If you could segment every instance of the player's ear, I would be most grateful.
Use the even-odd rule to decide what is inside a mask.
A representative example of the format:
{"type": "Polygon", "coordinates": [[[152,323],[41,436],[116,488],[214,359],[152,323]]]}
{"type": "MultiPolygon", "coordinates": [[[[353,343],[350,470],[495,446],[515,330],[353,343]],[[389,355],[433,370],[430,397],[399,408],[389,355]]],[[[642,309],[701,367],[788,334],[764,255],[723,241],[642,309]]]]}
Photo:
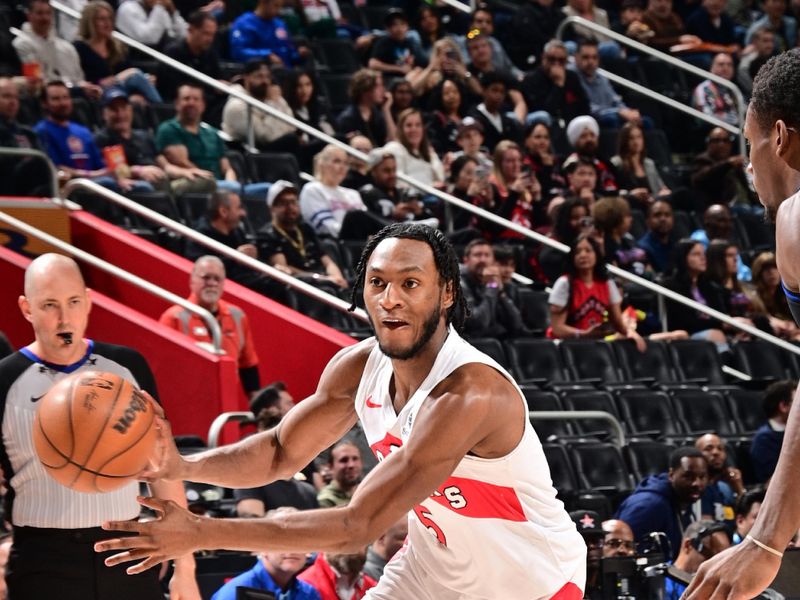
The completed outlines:
{"type": "Polygon", "coordinates": [[[446,282],[443,290],[442,305],[445,309],[449,309],[454,303],[454,283],[451,279],[451,281],[446,282]]]}
{"type": "Polygon", "coordinates": [[[92,305],[91,288],[86,287],[86,294],[87,314],[91,313],[92,305]]]}
{"type": "Polygon", "coordinates": [[[26,296],[20,295],[18,298],[18,305],[23,316],[27,321],[32,322],[32,318],[31,313],[30,304],[26,296]]]}

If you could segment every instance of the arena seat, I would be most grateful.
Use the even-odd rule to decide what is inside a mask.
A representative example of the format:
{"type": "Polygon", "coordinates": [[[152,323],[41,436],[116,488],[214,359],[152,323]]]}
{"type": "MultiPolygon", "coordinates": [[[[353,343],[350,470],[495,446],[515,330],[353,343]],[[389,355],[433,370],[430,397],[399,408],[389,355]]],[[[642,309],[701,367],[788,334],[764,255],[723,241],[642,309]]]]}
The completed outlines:
{"type": "MultiPolygon", "coordinates": [[[[529,411],[563,411],[564,408],[559,397],[556,393],[537,389],[531,386],[522,385],[521,388],[524,394],[528,407],[529,411]]],[[[532,422],[534,429],[541,440],[561,439],[573,436],[573,430],[568,420],[545,420],[533,418],[532,422]]]]}
{"type": "Polygon", "coordinates": [[[542,335],[550,325],[550,309],[548,301],[549,296],[548,292],[530,289],[526,287],[520,287],[518,297],[518,303],[523,321],[530,331],[534,334],[542,335]]]}
{"type": "Polygon", "coordinates": [[[651,440],[632,440],[622,449],[629,468],[636,482],[640,482],[647,476],[665,472],[669,470],[669,456],[676,447],[669,443],[651,440]]]}
{"type": "Polygon", "coordinates": [[[737,368],[765,384],[772,381],[791,378],[792,374],[790,360],[788,353],[769,343],[762,340],[752,340],[750,341],[739,341],[733,347],[733,353],[737,368]]]}
{"type": "Polygon", "coordinates": [[[626,466],[619,448],[613,444],[600,442],[575,444],[570,447],[570,453],[578,479],[579,484],[582,490],[599,492],[605,494],[616,504],[632,491],[634,484],[633,479],[626,466]]]}
{"type": "Polygon", "coordinates": [[[545,443],[542,447],[549,466],[552,480],[554,486],[558,492],[558,496],[569,508],[578,495],[579,489],[578,479],[569,456],[565,447],[561,444],[545,443]]]}
{"type": "Polygon", "coordinates": [[[633,340],[619,340],[609,344],[613,350],[625,381],[641,381],[665,383],[675,382],[677,378],[673,369],[670,357],[665,344],[660,341],[647,341],[646,351],[642,352],[638,350],[633,340]]]}
{"type": "Polygon", "coordinates": [[[678,420],[666,393],[658,391],[644,390],[630,390],[618,392],[617,403],[622,423],[629,435],[650,435],[658,437],[673,436],[679,436],[685,433],[681,424],[678,420]]]}
{"type": "Polygon", "coordinates": [[[560,343],[561,354],[572,379],[608,383],[618,383],[622,381],[619,370],[611,350],[611,346],[602,340],[571,340],[560,343]]]}
{"type": "Polygon", "coordinates": [[[519,338],[506,341],[506,345],[512,372],[519,383],[543,383],[566,382],[568,378],[563,366],[557,346],[553,340],[532,338],[519,338]]]}
{"type": "Polygon", "coordinates": [[[703,390],[675,390],[672,396],[672,401],[677,417],[685,426],[687,433],[694,435],[705,433],[714,432],[720,435],[731,435],[737,433],[732,417],[721,395],[703,390]]]}
{"type": "Polygon", "coordinates": [[[690,339],[673,341],[669,345],[672,358],[681,380],[685,382],[701,382],[713,385],[724,385],[726,381],[721,369],[721,365],[715,344],[707,341],[690,339]]]}
{"type": "MultiPolygon", "coordinates": [[[[611,395],[604,391],[581,391],[565,394],[562,400],[565,410],[576,411],[601,411],[609,413],[619,421],[620,417],[611,395]]],[[[576,418],[572,422],[574,428],[580,435],[602,434],[604,439],[613,439],[615,431],[607,421],[599,419],[590,419],[576,418]]]]}
{"type": "Polygon", "coordinates": [[[320,39],[315,42],[324,63],[333,73],[344,73],[351,74],[361,68],[361,62],[353,47],[352,42],[348,39],[331,38],[333,39],[320,39]]]}
{"type": "Polygon", "coordinates": [[[736,425],[737,432],[745,434],[753,434],[766,420],[766,416],[762,407],[762,399],[763,393],[759,391],[743,389],[730,389],[725,392],[728,407],[736,425]]]}
{"type": "Polygon", "coordinates": [[[469,342],[479,350],[492,358],[505,368],[509,368],[509,361],[502,343],[496,338],[483,337],[479,338],[470,338],[469,342]]]}
{"type": "Polygon", "coordinates": [[[286,180],[291,182],[296,186],[298,190],[302,187],[299,177],[300,169],[297,159],[292,153],[284,153],[267,152],[255,154],[249,153],[245,156],[250,180],[254,182],[274,182],[280,179],[286,180]]]}

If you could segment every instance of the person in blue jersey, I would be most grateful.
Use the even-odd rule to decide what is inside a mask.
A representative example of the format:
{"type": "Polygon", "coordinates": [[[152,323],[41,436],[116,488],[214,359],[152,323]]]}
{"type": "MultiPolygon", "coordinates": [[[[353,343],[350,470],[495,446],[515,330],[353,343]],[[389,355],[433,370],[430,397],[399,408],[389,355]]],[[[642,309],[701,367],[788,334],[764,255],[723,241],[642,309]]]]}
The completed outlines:
{"type": "Polygon", "coordinates": [[[258,0],[255,10],[243,14],[234,21],[230,31],[230,50],[232,59],[239,62],[245,62],[257,58],[266,59],[274,67],[291,67],[301,65],[310,54],[308,47],[297,48],[291,40],[289,31],[285,23],[278,15],[283,5],[283,0],[258,0]]]}

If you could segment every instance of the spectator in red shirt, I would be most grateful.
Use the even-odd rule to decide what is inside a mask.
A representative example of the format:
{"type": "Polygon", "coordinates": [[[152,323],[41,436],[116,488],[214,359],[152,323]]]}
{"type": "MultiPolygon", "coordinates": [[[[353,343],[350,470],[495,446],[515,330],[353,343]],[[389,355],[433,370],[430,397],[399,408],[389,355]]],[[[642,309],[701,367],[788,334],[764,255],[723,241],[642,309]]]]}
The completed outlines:
{"type": "Polygon", "coordinates": [[[318,591],[322,600],[358,600],[364,597],[368,590],[376,586],[377,582],[363,572],[366,559],[366,547],[356,554],[341,554],[319,553],[313,565],[304,571],[298,576],[299,580],[309,583],[318,591]]]}

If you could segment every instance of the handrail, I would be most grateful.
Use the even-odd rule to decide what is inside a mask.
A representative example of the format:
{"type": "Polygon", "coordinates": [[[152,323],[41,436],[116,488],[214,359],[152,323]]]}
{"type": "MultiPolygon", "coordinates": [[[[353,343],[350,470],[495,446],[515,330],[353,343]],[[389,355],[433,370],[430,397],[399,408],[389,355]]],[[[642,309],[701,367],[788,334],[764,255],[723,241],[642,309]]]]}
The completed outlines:
{"type": "Polygon", "coordinates": [[[58,176],[55,167],[47,154],[37,149],[25,148],[18,148],[0,147],[0,156],[6,155],[11,156],[25,156],[42,160],[46,164],[47,168],[50,173],[51,187],[51,194],[56,197],[59,189],[58,176]]]}
{"type": "Polygon", "coordinates": [[[249,411],[232,411],[219,414],[212,422],[209,428],[207,443],[208,448],[212,449],[217,447],[219,443],[219,438],[225,425],[231,421],[239,423],[255,420],[255,415],[249,411]]]}
{"type": "MultiPolygon", "coordinates": [[[[250,257],[213,239],[115,192],[87,179],[80,178],[68,181],[61,192],[65,198],[76,189],[81,189],[95,193],[119,205],[179,234],[224,256],[264,274],[306,294],[325,304],[343,312],[349,311],[349,303],[300,280],[258,260],[250,257]]],[[[357,308],[351,314],[365,322],[369,321],[364,310],[357,308]]]]}
{"type": "Polygon", "coordinates": [[[603,420],[609,423],[614,430],[617,440],[619,446],[624,446],[625,440],[625,436],[624,431],[619,421],[611,414],[604,411],[582,410],[580,411],[529,411],[528,415],[530,420],[564,420],[585,419],[594,419],[603,420]]]}
{"type": "Polygon", "coordinates": [[[459,0],[441,0],[443,3],[463,12],[469,13],[472,12],[472,8],[468,5],[458,1],[459,0]]]}
{"type": "Polygon", "coordinates": [[[216,319],[209,311],[182,298],[112,264],[102,260],[66,242],[13,217],[0,210],[0,221],[5,223],[41,240],[46,243],[89,264],[125,281],[172,304],[176,304],[198,316],[204,321],[211,334],[213,353],[218,354],[225,354],[221,347],[222,336],[220,326],[216,319]]]}
{"type": "MultiPolygon", "coordinates": [[[[732,82],[680,59],[658,50],[652,48],[640,42],[579,16],[570,16],[563,20],[556,31],[555,37],[561,40],[567,27],[572,24],[577,24],[618,42],[661,60],[673,66],[689,72],[701,78],[710,80],[721,86],[730,90],[734,96],[737,106],[737,111],[740,126],[744,125],[746,106],[743,95],[737,86],[732,82]]],[[[743,137],[740,137],[740,152],[745,155],[745,146],[743,137]]]]}
{"type": "MultiPolygon", "coordinates": [[[[353,157],[366,162],[369,156],[332,137],[241,92],[142,44],[116,31],[114,37],[132,47],[203,83],[228,94],[284,122],[291,124],[314,137],[335,145],[353,157]]],[[[615,276],[643,287],[713,317],[721,322],[776,345],[790,352],[800,355],[800,348],[751,326],[741,323],[722,313],[696,301],[612,265],[608,265],[608,271],[615,276]]],[[[516,223],[509,221],[490,212],[416,180],[402,173],[398,173],[398,179],[455,206],[522,235],[522,236],[566,253],[570,248],[566,245],[516,223]]],[[[271,276],[273,271],[263,270],[266,265],[248,257],[231,257],[271,276]]],[[[80,14],[56,0],[51,0],[51,7],[78,19],[80,14]]],[[[601,27],[604,34],[621,38],[634,47],[641,47],[650,54],[658,52],[601,27]]],[[[662,53],[656,54],[678,63],[680,67],[699,72],[703,76],[708,73],[662,53]]],[[[275,270],[275,276],[284,281],[285,274],[275,270]]],[[[594,23],[581,19],[581,24],[597,27],[594,23]]],[[[359,318],[367,319],[361,310],[359,318]]]]}

